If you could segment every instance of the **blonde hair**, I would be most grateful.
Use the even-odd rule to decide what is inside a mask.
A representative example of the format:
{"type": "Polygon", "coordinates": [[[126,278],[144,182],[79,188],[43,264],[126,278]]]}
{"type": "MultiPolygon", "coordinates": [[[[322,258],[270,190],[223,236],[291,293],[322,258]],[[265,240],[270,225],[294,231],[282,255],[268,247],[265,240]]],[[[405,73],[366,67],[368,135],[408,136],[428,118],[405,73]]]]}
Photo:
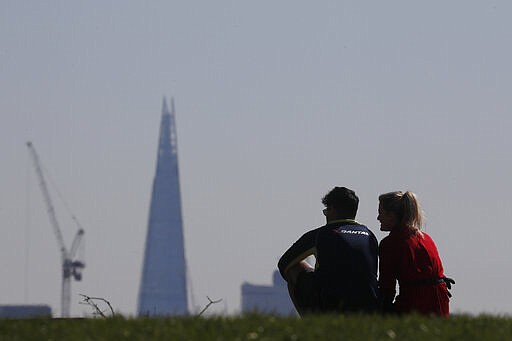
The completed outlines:
{"type": "Polygon", "coordinates": [[[423,213],[416,195],[412,192],[408,191],[404,192],[400,191],[396,191],[379,195],[379,201],[383,210],[394,213],[399,223],[399,228],[406,228],[414,232],[420,232],[424,221],[423,213]]]}

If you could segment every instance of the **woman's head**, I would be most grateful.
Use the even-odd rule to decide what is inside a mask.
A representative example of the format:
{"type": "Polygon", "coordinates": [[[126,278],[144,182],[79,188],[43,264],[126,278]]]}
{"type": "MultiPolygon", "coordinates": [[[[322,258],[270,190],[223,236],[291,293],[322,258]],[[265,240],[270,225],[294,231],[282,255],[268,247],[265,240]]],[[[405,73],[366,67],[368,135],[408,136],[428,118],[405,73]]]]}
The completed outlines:
{"type": "Polygon", "coordinates": [[[414,193],[408,191],[406,192],[396,191],[383,194],[379,196],[379,214],[377,218],[381,223],[381,231],[390,231],[396,228],[400,229],[405,228],[414,231],[420,231],[423,221],[423,215],[417,198],[414,193]]]}

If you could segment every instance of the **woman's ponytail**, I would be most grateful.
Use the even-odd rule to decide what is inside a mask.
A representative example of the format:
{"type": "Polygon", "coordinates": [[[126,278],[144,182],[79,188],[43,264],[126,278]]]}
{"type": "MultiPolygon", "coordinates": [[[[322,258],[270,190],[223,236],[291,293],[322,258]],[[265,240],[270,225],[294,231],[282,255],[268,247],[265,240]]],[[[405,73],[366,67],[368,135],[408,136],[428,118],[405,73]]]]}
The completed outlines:
{"type": "Polygon", "coordinates": [[[407,191],[402,195],[401,201],[402,200],[403,213],[402,224],[403,226],[412,230],[421,230],[423,222],[423,214],[416,195],[413,192],[407,191]]]}

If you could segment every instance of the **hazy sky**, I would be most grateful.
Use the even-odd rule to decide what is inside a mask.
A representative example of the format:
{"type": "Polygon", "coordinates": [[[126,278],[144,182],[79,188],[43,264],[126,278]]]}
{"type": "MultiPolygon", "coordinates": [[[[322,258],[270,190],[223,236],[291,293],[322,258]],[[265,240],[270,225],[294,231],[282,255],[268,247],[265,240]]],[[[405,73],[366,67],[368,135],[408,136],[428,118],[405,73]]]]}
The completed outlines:
{"type": "MultiPolygon", "coordinates": [[[[509,240],[512,236],[511,159],[512,2],[508,1],[324,1],[33,1],[1,0],[0,13],[0,304],[49,303],[57,316],[60,312],[60,256],[25,142],[32,140],[50,177],[86,231],[86,266],[82,282],[72,282],[72,315],[90,314],[90,308],[79,304],[79,293],[107,298],[119,313],[135,314],[163,96],[175,98],[186,251],[196,312],[207,303],[207,297],[224,300],[209,311],[235,313],[239,311],[241,283],[270,284],[278,259],[288,246],[307,230],[323,224],[321,197],[336,184],[353,188],[360,195],[359,219],[383,239],[376,217],[379,194],[393,190],[412,190],[419,196],[427,217],[426,231],[435,239],[447,274],[456,279],[451,306],[453,312],[512,314],[509,285],[512,280],[509,240]]],[[[68,248],[77,229],[55,191],[51,193],[68,248]]]]}

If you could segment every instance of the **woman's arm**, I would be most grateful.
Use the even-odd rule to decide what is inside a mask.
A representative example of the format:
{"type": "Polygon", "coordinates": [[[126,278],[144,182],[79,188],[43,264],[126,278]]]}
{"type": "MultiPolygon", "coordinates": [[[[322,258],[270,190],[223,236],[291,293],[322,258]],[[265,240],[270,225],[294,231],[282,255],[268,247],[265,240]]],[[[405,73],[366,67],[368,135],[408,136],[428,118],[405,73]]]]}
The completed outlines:
{"type": "Polygon", "coordinates": [[[379,248],[379,277],[378,281],[379,283],[380,299],[382,308],[386,311],[391,310],[396,293],[396,286],[398,265],[396,257],[396,249],[393,245],[391,240],[387,237],[381,241],[379,248]]]}

